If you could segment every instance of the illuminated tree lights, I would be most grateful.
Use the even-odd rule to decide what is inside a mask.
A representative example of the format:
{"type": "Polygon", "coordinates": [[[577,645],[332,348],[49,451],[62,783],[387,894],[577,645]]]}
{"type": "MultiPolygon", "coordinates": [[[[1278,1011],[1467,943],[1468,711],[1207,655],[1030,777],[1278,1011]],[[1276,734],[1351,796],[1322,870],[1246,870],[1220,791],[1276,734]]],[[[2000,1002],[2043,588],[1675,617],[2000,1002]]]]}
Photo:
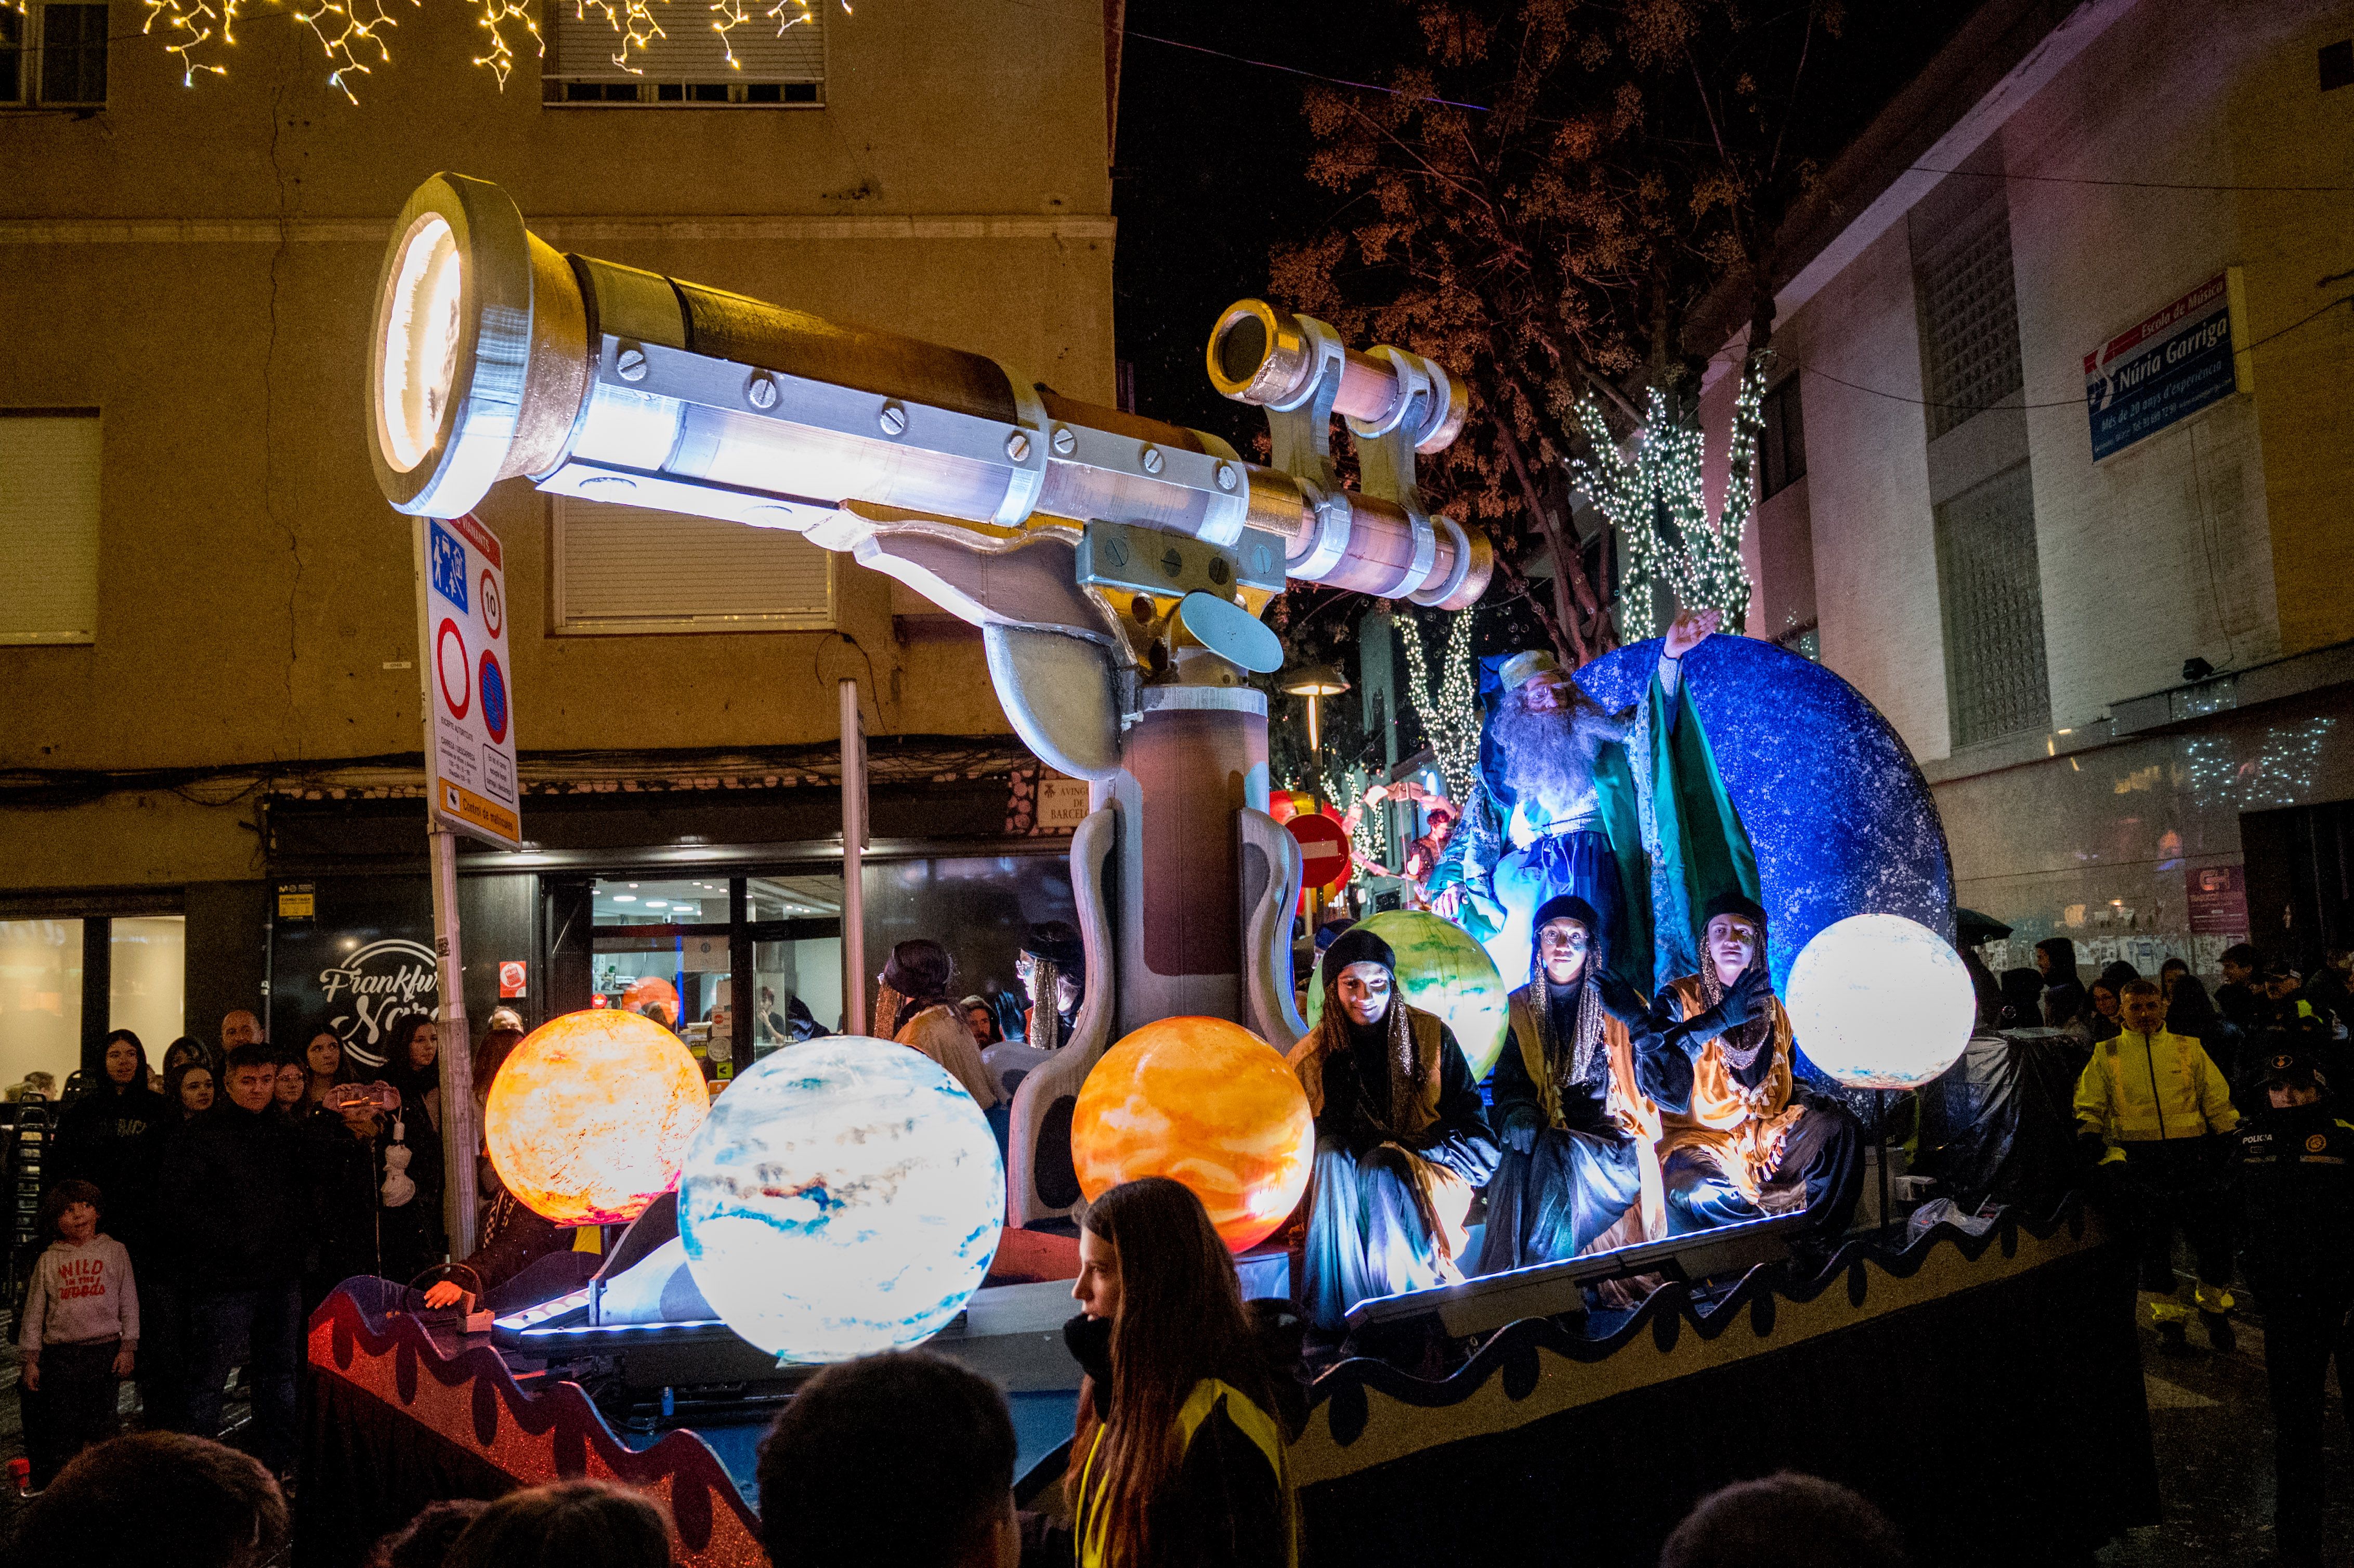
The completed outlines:
{"type": "MultiPolygon", "coordinates": [[[[331,65],[326,82],[357,104],[352,79],[390,63],[389,34],[400,22],[386,0],[326,0],[310,9],[288,6],[293,19],[312,28],[331,65]]],[[[576,19],[585,21],[592,10],[601,14],[620,41],[612,63],[634,74],[644,74],[630,57],[643,53],[655,38],[670,37],[660,18],[699,10],[721,45],[720,58],[729,69],[742,69],[730,38],[735,29],[754,20],[756,0],[570,0],[576,19]]],[[[156,36],[183,69],[183,86],[194,88],[198,72],[225,77],[228,67],[211,54],[237,45],[235,29],[247,0],[140,0],[147,12],[141,33],[156,36]]],[[[545,56],[545,42],[537,14],[538,0],[464,0],[485,39],[472,64],[491,70],[502,90],[518,58],[518,48],[526,36],[534,58],[545,56]]],[[[777,0],[757,13],[782,34],[794,26],[816,25],[820,0],[777,0]]],[[[30,0],[0,0],[0,10],[26,12],[30,0]]],[[[845,15],[854,14],[849,0],[837,0],[845,15]]],[[[424,0],[408,0],[421,12],[424,0]]]]}
{"type": "Polygon", "coordinates": [[[1471,649],[1472,612],[1465,609],[1453,615],[1440,682],[1434,692],[1418,623],[1410,618],[1398,622],[1407,665],[1406,697],[1420,718],[1451,800],[1467,801],[1478,771],[1480,726],[1471,649]]]}
{"type": "Polygon", "coordinates": [[[1570,471],[1624,542],[1627,577],[1618,599],[1621,640],[1632,643],[1659,634],[1651,585],[1664,579],[1678,604],[1688,609],[1718,609],[1731,631],[1744,631],[1753,587],[1741,557],[1741,545],[1753,507],[1752,470],[1762,418],[1766,355],[1760,353],[1745,365],[1736,396],[1725,502],[1713,524],[1708,516],[1702,485],[1703,432],[1672,415],[1666,396],[1655,387],[1649,393],[1645,420],[1628,440],[1631,455],[1611,440],[1604,412],[1589,393],[1576,405],[1575,420],[1591,436],[1591,459],[1571,459],[1570,471]]]}

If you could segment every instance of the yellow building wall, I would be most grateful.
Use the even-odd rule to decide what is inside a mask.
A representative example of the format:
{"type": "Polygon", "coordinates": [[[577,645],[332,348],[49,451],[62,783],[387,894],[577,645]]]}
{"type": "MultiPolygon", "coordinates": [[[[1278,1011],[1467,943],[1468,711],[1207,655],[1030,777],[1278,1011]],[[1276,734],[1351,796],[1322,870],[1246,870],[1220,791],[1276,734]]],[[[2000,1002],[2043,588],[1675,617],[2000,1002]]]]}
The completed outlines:
{"type": "MultiPolygon", "coordinates": [[[[499,181],[557,247],[991,355],[1075,396],[1108,402],[1114,387],[1102,18],[1084,9],[1007,15],[948,0],[896,0],[832,19],[823,109],[543,107],[536,75],[519,69],[503,94],[467,63],[475,37],[465,11],[403,15],[391,65],[359,81],[356,109],[328,89],[311,33],[275,11],[245,18],[229,75],[182,89],[177,69],[117,0],[108,107],[99,114],[0,116],[0,408],[99,408],[103,418],[99,630],[90,646],[0,648],[0,768],[101,769],[305,763],[418,750],[420,743],[410,527],[377,493],[366,449],[364,377],[376,270],[392,217],[414,185],[440,168],[499,181]]],[[[836,677],[873,673],[879,733],[1004,733],[977,641],[895,640],[888,580],[839,559],[837,635],[818,632],[552,637],[549,498],[510,481],[480,509],[509,550],[518,739],[523,750],[792,746],[834,735],[836,677]]],[[[249,812],[156,793],[45,812],[0,811],[0,887],[132,884],[256,874],[249,812]]],[[[651,600],[693,595],[649,562],[651,600]]]]}
{"type": "Polygon", "coordinates": [[[2246,282],[2249,341],[2255,343],[2254,370],[2283,653],[2295,654],[2354,638],[2354,303],[2329,304],[2354,290],[2354,89],[2315,91],[2316,51],[2347,31],[2343,13],[2313,23],[2305,39],[2256,59],[2234,85],[2227,115],[2246,282]],[[2331,190],[2263,190],[2266,186],[2330,186],[2331,190]]]}

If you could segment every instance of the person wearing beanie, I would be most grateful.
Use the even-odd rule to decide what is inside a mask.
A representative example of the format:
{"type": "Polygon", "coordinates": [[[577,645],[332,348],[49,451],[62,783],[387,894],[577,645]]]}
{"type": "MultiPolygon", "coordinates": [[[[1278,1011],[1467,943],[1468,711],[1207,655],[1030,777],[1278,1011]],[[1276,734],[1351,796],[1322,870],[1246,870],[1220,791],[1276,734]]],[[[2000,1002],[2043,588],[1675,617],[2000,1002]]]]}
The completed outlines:
{"type": "Polygon", "coordinates": [[[1482,1250],[1472,1273],[1486,1274],[1573,1257],[1640,1206],[1639,1228],[1629,1242],[1665,1234],[1663,1194],[1655,1147],[1660,1132],[1658,1099],[1688,1100],[1691,1071],[1684,1054],[1668,1049],[1639,993],[1609,971],[1595,935],[1598,923],[1592,906],[1573,895],[1552,898],[1535,913],[1536,955],[1528,983],[1510,996],[1511,1043],[1497,1065],[1492,1099],[1503,1152],[1489,1186],[1482,1250]]]}
{"type": "Polygon", "coordinates": [[[1473,1192],[1494,1174],[1499,1151],[1462,1051],[1444,1022],[1397,996],[1394,955],[1380,938],[1361,927],[1340,937],[1323,955],[1323,1007],[1318,1026],[1296,1044],[1288,1058],[1306,1091],[1318,1139],[1300,1298],[1312,1325],[1337,1332],[1349,1308],[1363,1298],[1461,1281],[1466,1218],[1473,1192]]]}
{"type": "Polygon", "coordinates": [[[2089,1010],[2088,993],[2080,980],[2073,939],[2057,936],[2036,943],[2035,962],[2046,987],[2043,1001],[2043,1022],[2047,1027],[2065,1028],[2078,1022],[2089,1010]]]}
{"type": "Polygon", "coordinates": [[[914,938],[897,943],[879,977],[873,1033],[924,1054],[955,1077],[985,1113],[1005,1098],[988,1067],[960,1008],[949,992],[955,967],[947,950],[928,938],[914,938]]]}
{"type": "Polygon", "coordinates": [[[1774,992],[1766,961],[1766,912],[1755,900],[1738,892],[1719,895],[1705,906],[1701,972],[1670,981],[1659,1001],[1669,1021],[1666,1041],[1688,1058],[1692,1073],[1688,1099],[1680,1104],[1662,1099],[1659,1150],[1669,1231],[1681,1234],[1760,1217],[1803,1211],[1811,1216],[1814,1234],[1834,1240],[1846,1230],[1861,1190],[1862,1155],[1860,1128],[1843,1106],[1799,1087],[1795,1074],[1796,1042],[1789,1016],[1774,992]]]}

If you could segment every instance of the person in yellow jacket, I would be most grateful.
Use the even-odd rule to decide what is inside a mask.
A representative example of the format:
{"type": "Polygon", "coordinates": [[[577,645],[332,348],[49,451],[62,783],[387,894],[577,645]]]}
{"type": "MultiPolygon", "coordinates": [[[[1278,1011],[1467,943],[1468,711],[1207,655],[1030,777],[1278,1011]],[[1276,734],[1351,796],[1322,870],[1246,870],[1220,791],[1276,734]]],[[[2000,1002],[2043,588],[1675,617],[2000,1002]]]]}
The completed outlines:
{"type": "Polygon", "coordinates": [[[2228,1315],[2235,1303],[2228,1287],[2233,1271],[2230,1200],[2223,1165],[2229,1150],[2220,1135],[2233,1132],[2239,1121],[2225,1078],[2198,1040],[2164,1030],[2165,1003],[2156,982],[2137,979],[2122,987],[2122,1033],[2096,1045],[2075,1089],[2074,1107],[2080,1140],[2098,1152],[2094,1188],[2126,1228],[2139,1262],[2142,1287],[2161,1298],[2152,1304],[2152,1320],[2170,1350],[2184,1343],[2190,1309],[2176,1299],[2172,1239],[2179,1225],[2191,1246],[2198,1274],[2192,1302],[2215,1349],[2228,1352],[2234,1343],[2228,1315]]]}

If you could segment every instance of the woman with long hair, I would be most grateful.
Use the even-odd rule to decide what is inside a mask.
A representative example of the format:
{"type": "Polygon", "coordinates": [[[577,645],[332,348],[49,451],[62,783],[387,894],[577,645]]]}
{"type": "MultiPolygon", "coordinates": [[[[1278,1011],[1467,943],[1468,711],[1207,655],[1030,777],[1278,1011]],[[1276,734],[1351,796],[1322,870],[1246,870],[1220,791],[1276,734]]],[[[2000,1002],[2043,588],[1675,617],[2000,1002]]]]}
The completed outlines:
{"type": "Polygon", "coordinates": [[[1114,1187],[1088,1207],[1081,1233],[1081,1271],[1072,1291],[1083,1312],[1066,1328],[1066,1338],[1087,1372],[1066,1482],[1078,1568],[1287,1568],[1297,1562],[1292,1502],[1272,1380],[1242,1301],[1232,1257],[1193,1192],[1174,1181],[1154,1176],[1114,1187]]]}
{"type": "Polygon", "coordinates": [[[402,1092],[404,1101],[413,1101],[423,1116],[428,1131],[438,1131],[440,1118],[438,1026],[429,1013],[414,1012],[397,1019],[387,1034],[384,1078],[402,1092]]]}
{"type": "Polygon", "coordinates": [[[315,1111],[331,1087],[357,1080],[344,1052],[340,1037],[332,1030],[323,1027],[315,1031],[303,1049],[302,1063],[306,1077],[302,1111],[306,1114],[315,1111]]]}

